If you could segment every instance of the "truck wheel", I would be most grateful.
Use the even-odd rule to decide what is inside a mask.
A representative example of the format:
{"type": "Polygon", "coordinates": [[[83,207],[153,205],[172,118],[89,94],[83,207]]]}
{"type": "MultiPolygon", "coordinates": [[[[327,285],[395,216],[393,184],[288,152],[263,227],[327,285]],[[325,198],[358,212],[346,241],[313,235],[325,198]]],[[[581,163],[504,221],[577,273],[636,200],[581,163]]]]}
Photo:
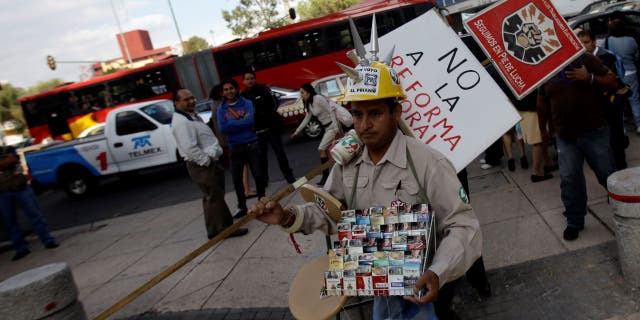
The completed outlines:
{"type": "Polygon", "coordinates": [[[60,180],[63,188],[68,195],[73,198],[78,198],[86,196],[93,188],[95,185],[95,179],[87,172],[83,170],[71,170],[73,171],[68,171],[63,174],[60,180]]]}
{"type": "Polygon", "coordinates": [[[315,139],[321,136],[323,132],[323,128],[321,124],[317,119],[313,118],[309,122],[306,127],[305,126],[304,132],[306,136],[312,139],[315,139]]]}

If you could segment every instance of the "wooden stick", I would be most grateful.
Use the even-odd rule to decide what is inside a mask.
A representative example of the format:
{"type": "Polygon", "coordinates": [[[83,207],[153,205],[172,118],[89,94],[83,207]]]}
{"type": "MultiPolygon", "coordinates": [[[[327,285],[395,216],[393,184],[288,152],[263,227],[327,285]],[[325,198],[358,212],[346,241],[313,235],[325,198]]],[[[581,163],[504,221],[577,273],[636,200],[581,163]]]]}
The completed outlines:
{"type": "MultiPolygon", "coordinates": [[[[242,226],[253,220],[256,216],[252,214],[248,214],[207,242],[164,270],[160,273],[131,293],[117,302],[113,305],[98,315],[94,320],[103,320],[116,312],[150,289],[198,256],[222,240],[226,238],[242,226]]],[[[278,202],[288,195],[292,193],[301,186],[321,173],[325,170],[331,168],[335,162],[331,160],[313,169],[304,176],[293,183],[288,185],[279,191],[271,200],[278,202]]]]}

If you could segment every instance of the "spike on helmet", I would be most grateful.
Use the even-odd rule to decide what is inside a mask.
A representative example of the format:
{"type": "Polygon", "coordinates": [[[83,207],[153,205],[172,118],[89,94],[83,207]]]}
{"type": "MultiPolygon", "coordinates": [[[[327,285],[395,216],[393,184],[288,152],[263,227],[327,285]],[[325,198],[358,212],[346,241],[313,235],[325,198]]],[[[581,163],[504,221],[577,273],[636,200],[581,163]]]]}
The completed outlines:
{"type": "MultiPolygon", "coordinates": [[[[351,17],[349,18],[351,30],[354,40],[355,54],[359,61],[355,68],[349,67],[340,63],[336,63],[348,76],[345,95],[337,100],[347,102],[377,100],[389,98],[395,98],[401,100],[406,98],[402,88],[398,77],[393,69],[389,66],[395,46],[390,50],[392,51],[385,56],[384,61],[378,61],[378,41],[376,25],[376,18],[374,13],[372,21],[372,29],[370,45],[371,61],[366,58],[366,51],[351,17]]],[[[350,60],[355,60],[353,52],[351,52],[350,60]]]]}

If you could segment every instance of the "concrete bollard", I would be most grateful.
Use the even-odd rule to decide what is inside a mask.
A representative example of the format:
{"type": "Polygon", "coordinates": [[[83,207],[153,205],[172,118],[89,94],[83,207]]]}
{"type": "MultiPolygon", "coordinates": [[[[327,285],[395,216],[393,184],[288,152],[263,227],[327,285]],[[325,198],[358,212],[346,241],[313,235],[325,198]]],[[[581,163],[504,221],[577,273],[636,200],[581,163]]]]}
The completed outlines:
{"type": "Polygon", "coordinates": [[[66,263],[53,263],[20,273],[0,283],[0,319],[28,320],[37,319],[68,319],[87,320],[83,307],[77,300],[78,291],[70,269],[66,263]]]}
{"type": "Polygon", "coordinates": [[[614,208],[614,218],[615,232],[619,255],[619,259],[623,275],[626,281],[633,287],[640,287],[640,166],[615,172],[607,180],[607,184],[611,201],[614,208]]]}

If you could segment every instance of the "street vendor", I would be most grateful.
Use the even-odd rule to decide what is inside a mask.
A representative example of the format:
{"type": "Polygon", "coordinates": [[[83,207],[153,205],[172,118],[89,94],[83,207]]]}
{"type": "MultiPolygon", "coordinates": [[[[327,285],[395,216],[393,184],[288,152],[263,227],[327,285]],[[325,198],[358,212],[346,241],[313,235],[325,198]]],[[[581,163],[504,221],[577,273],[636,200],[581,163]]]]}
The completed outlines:
{"type": "MultiPolygon", "coordinates": [[[[375,206],[389,206],[403,204],[430,203],[435,213],[437,224],[438,247],[431,264],[416,283],[413,296],[374,297],[374,319],[436,319],[432,303],[437,298],[439,289],[446,283],[462,276],[481,253],[482,240],[479,223],[470,205],[466,194],[451,163],[443,154],[415,139],[404,135],[399,129],[402,108],[400,104],[405,95],[393,70],[388,65],[388,61],[378,62],[374,52],[371,62],[359,54],[361,62],[355,69],[342,66],[350,78],[343,101],[350,102],[356,133],[365,146],[363,152],[348,163],[334,166],[323,189],[341,201],[347,209],[363,209],[375,206]],[[373,85],[372,90],[361,90],[364,85],[373,85]],[[419,294],[421,289],[426,289],[426,295],[419,294]]],[[[248,211],[265,223],[282,226],[286,232],[310,234],[317,230],[330,234],[337,233],[337,225],[317,203],[309,203],[283,208],[278,203],[263,198],[248,211]]]]}

